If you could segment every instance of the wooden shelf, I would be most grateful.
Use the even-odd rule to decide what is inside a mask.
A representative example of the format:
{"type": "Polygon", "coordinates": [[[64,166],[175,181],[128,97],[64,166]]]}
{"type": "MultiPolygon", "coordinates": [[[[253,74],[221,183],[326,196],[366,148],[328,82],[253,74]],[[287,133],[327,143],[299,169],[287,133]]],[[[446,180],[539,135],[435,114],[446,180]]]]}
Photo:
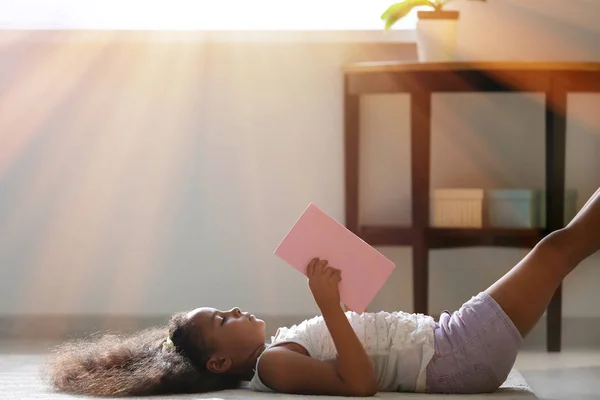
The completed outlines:
{"type": "Polygon", "coordinates": [[[419,62],[385,61],[383,62],[360,62],[343,66],[343,71],[348,74],[365,73],[390,72],[411,72],[434,71],[438,72],[455,71],[484,71],[488,72],[497,70],[504,71],[532,71],[536,72],[545,71],[581,71],[600,72],[600,63],[594,62],[419,62]]]}
{"type": "Polygon", "coordinates": [[[373,246],[377,245],[380,246],[390,245],[401,246],[412,246],[415,237],[412,227],[377,226],[361,226],[359,232],[359,236],[366,242],[373,246]]]}
{"type": "Polygon", "coordinates": [[[543,238],[543,231],[536,229],[502,228],[462,229],[448,228],[429,228],[427,232],[427,241],[428,247],[437,249],[463,247],[482,247],[480,246],[495,247],[532,248],[543,238]]]}
{"type": "MultiPolygon", "coordinates": [[[[484,246],[495,247],[532,248],[542,239],[544,234],[543,230],[537,229],[503,228],[488,228],[474,229],[452,228],[438,228],[432,227],[425,230],[426,248],[435,249],[465,247],[480,247],[484,246]]],[[[399,246],[412,246],[419,233],[411,227],[379,226],[362,226],[360,230],[359,236],[368,243],[374,246],[394,245],[399,246]]]]}
{"type": "MultiPolygon", "coordinates": [[[[368,62],[344,66],[344,158],[346,226],[372,245],[412,246],[414,312],[427,314],[429,302],[429,249],[441,248],[491,246],[525,248],[534,247],[544,235],[563,227],[562,215],[564,207],[567,107],[568,92],[600,92],[600,63],[554,63],[516,62],[434,63],[368,62]],[[447,229],[428,227],[429,222],[431,186],[432,98],[433,93],[449,93],[453,92],[540,92],[545,94],[545,179],[548,203],[546,211],[547,229],[447,229]],[[361,128],[360,100],[362,95],[378,93],[408,93],[410,100],[410,153],[412,220],[414,227],[384,226],[359,226],[359,191],[361,128]]],[[[548,307],[547,320],[547,348],[551,351],[561,351],[562,289],[559,285],[548,307]]]]}

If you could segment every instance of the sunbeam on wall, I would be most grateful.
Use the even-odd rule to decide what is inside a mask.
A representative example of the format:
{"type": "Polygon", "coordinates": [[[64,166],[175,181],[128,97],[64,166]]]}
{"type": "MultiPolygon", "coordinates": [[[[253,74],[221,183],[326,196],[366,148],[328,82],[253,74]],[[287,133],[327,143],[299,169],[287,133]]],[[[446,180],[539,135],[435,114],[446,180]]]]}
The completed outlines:
{"type": "Polygon", "coordinates": [[[195,61],[203,48],[186,45],[158,46],[146,43],[119,43],[112,34],[100,43],[52,46],[43,52],[44,57],[34,60],[16,76],[0,98],[0,132],[4,133],[0,154],[1,166],[0,177],[34,158],[38,168],[28,173],[27,184],[18,185],[18,207],[12,210],[9,219],[3,222],[0,236],[14,246],[28,235],[38,236],[38,244],[30,249],[27,272],[22,281],[20,308],[31,311],[46,303],[50,308],[79,311],[97,282],[103,289],[104,309],[110,313],[127,303],[129,310],[138,307],[155,291],[155,261],[160,258],[166,233],[174,213],[172,197],[181,183],[181,168],[198,105],[198,87],[194,85],[200,64],[195,61]],[[91,268],[108,251],[114,255],[102,269],[91,268]],[[120,238],[121,246],[110,240],[120,238]],[[31,230],[38,223],[37,233],[31,230]]]}

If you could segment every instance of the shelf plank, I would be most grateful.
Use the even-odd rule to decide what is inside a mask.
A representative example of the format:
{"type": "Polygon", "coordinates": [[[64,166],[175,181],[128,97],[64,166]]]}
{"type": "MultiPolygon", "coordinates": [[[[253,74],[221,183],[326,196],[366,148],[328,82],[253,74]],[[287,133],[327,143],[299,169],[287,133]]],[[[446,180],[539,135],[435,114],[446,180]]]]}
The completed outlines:
{"type": "MultiPolygon", "coordinates": [[[[426,230],[425,234],[426,246],[431,249],[436,249],[470,247],[484,247],[532,248],[545,236],[542,229],[502,228],[483,228],[479,229],[451,228],[439,228],[431,227],[426,230]]],[[[393,245],[398,246],[413,246],[418,232],[411,227],[385,226],[361,226],[359,236],[366,242],[373,246],[393,245]]]]}
{"type": "Polygon", "coordinates": [[[429,228],[427,232],[427,243],[429,248],[434,249],[465,247],[479,247],[483,246],[492,247],[533,248],[543,237],[543,231],[538,229],[516,228],[483,228],[479,229],[447,228],[429,228]]]}
{"type": "Polygon", "coordinates": [[[372,246],[383,246],[387,245],[406,246],[412,246],[415,236],[411,227],[378,226],[362,226],[360,229],[360,237],[372,246]]]}
{"type": "Polygon", "coordinates": [[[536,72],[545,71],[567,71],[600,72],[600,63],[596,62],[420,62],[385,61],[381,62],[359,62],[343,66],[343,72],[350,74],[385,72],[399,72],[432,71],[438,72],[451,71],[509,71],[513,70],[518,71],[532,71],[536,72]]]}

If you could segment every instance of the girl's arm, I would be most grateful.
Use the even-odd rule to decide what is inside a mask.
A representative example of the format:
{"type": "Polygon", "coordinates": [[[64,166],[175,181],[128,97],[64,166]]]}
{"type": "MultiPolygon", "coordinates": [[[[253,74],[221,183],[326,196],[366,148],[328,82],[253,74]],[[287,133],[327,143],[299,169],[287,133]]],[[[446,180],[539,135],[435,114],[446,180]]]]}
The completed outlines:
{"type": "Polygon", "coordinates": [[[357,396],[372,396],[378,392],[378,383],[371,361],[340,306],[339,289],[340,271],[326,266],[328,262],[315,259],[308,266],[309,285],[336,347],[338,357],[336,362],[323,362],[282,347],[274,348],[263,354],[259,372],[260,377],[266,385],[279,392],[299,394],[357,396]]]}

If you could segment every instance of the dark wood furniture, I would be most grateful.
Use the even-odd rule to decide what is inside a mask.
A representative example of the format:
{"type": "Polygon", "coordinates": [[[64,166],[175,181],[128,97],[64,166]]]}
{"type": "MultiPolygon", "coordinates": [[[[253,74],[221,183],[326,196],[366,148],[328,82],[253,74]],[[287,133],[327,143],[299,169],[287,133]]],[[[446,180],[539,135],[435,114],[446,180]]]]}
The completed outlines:
{"type": "MultiPolygon", "coordinates": [[[[482,246],[498,246],[531,248],[546,235],[563,226],[565,170],[566,118],[567,92],[600,92],[600,63],[483,62],[465,63],[421,63],[382,62],[350,64],[344,67],[345,159],[345,192],[346,226],[372,245],[388,245],[413,246],[413,268],[414,312],[428,313],[428,253],[430,249],[482,246]],[[430,195],[431,99],[432,93],[453,92],[507,92],[512,91],[546,93],[546,168],[547,228],[542,230],[534,229],[446,229],[429,227],[430,195]],[[411,164],[412,227],[359,226],[359,107],[361,95],[374,93],[410,93],[411,164]]],[[[547,351],[561,351],[562,291],[559,287],[549,307],[547,314],[547,351]]]]}

